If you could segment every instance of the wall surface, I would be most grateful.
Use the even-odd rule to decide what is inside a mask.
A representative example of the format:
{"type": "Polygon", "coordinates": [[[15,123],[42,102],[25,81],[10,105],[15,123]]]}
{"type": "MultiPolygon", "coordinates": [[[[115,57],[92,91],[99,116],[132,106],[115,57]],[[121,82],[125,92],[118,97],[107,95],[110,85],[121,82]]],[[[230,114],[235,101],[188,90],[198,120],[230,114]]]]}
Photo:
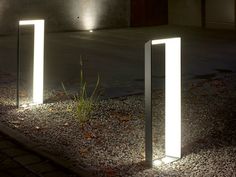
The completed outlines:
{"type": "Polygon", "coordinates": [[[225,1],[219,0],[207,0],[206,3],[206,27],[211,28],[224,28],[231,29],[235,28],[235,0],[223,0],[225,1]]]}
{"type": "Polygon", "coordinates": [[[168,18],[169,24],[181,25],[190,26],[201,26],[201,0],[168,0],[168,9],[169,7],[168,18]]]}
{"type": "Polygon", "coordinates": [[[46,21],[48,31],[54,31],[77,30],[84,30],[104,28],[121,27],[125,27],[129,26],[130,17],[129,13],[130,9],[130,0],[0,0],[0,34],[12,33],[16,31],[17,19],[21,19],[44,18],[46,21]]]}

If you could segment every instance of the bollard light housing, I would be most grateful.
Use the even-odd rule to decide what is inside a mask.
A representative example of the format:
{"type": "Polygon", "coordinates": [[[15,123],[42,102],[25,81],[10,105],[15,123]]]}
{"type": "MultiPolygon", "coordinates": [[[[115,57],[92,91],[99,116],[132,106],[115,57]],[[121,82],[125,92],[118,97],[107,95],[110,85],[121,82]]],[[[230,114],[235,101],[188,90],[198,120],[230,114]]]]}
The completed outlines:
{"type": "Polygon", "coordinates": [[[145,117],[146,121],[145,132],[145,147],[146,160],[148,164],[153,165],[159,165],[165,163],[169,163],[181,158],[181,38],[170,38],[166,39],[153,40],[149,41],[145,44],[145,117]],[[159,45],[161,44],[165,44],[165,157],[161,159],[155,160],[153,162],[152,135],[152,45],[159,45]]]}
{"type": "MultiPolygon", "coordinates": [[[[33,66],[33,99],[31,104],[35,105],[36,104],[42,104],[43,102],[43,94],[44,74],[44,45],[45,21],[43,20],[22,20],[20,21],[19,22],[19,26],[29,25],[33,25],[34,27],[34,47],[33,66]]],[[[20,35],[19,33],[18,36],[20,35]]]]}

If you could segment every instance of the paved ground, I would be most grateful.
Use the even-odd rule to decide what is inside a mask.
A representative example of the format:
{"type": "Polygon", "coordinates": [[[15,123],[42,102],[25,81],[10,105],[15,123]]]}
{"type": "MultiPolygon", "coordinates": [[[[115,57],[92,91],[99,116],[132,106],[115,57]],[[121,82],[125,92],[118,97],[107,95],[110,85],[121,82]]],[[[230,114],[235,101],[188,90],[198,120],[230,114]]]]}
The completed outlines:
{"type": "MultiPolygon", "coordinates": [[[[79,59],[81,55],[84,59],[84,63],[87,81],[92,84],[96,79],[98,73],[100,73],[102,86],[106,89],[106,95],[111,96],[116,96],[138,92],[143,92],[144,60],[144,45],[147,40],[168,37],[174,37],[178,36],[182,38],[182,60],[183,82],[200,75],[205,75],[214,74],[217,69],[231,70],[235,71],[236,65],[235,59],[236,53],[236,40],[235,31],[211,30],[205,30],[200,28],[196,28],[169,26],[162,26],[160,27],[132,28],[94,31],[93,33],[85,32],[52,33],[46,34],[45,43],[45,88],[54,89],[61,88],[61,81],[63,81],[67,87],[75,88],[79,81],[79,59]]],[[[16,36],[0,36],[0,71],[15,73],[16,69],[16,36]]],[[[29,77],[31,70],[31,64],[32,49],[32,38],[24,34],[21,41],[22,77],[23,80],[30,80],[29,77]]],[[[155,69],[153,75],[155,86],[162,87],[164,78],[164,47],[155,48],[153,51],[154,58],[156,59],[153,65],[155,69]]]]}
{"type": "Polygon", "coordinates": [[[1,133],[0,134],[0,176],[3,177],[77,177],[74,174],[56,165],[52,162],[29,151],[9,138],[5,135],[1,133]]]}

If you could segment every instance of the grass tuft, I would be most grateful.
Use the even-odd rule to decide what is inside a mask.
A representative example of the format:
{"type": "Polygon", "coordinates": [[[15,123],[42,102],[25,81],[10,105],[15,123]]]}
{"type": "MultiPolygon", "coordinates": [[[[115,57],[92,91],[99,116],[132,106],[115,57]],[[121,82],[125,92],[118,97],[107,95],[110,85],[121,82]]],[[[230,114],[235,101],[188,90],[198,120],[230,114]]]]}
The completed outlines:
{"type": "Polygon", "coordinates": [[[100,81],[100,77],[98,73],[96,84],[91,94],[89,95],[86,81],[84,77],[83,60],[81,56],[80,57],[80,85],[79,89],[76,94],[72,95],[69,94],[63,82],[61,84],[63,89],[66,96],[76,102],[76,108],[70,110],[74,110],[80,123],[83,123],[87,121],[90,117],[91,112],[93,111],[96,106],[100,95],[99,89],[100,81]]]}

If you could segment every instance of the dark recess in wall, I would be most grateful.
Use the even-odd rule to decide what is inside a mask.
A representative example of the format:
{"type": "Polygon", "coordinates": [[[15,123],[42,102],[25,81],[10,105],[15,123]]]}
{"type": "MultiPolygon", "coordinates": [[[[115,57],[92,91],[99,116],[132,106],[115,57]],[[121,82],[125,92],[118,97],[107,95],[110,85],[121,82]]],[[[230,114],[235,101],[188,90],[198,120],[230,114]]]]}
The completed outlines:
{"type": "Polygon", "coordinates": [[[168,0],[131,0],[131,21],[130,23],[132,27],[141,26],[146,26],[161,25],[168,24],[168,0]]]}

